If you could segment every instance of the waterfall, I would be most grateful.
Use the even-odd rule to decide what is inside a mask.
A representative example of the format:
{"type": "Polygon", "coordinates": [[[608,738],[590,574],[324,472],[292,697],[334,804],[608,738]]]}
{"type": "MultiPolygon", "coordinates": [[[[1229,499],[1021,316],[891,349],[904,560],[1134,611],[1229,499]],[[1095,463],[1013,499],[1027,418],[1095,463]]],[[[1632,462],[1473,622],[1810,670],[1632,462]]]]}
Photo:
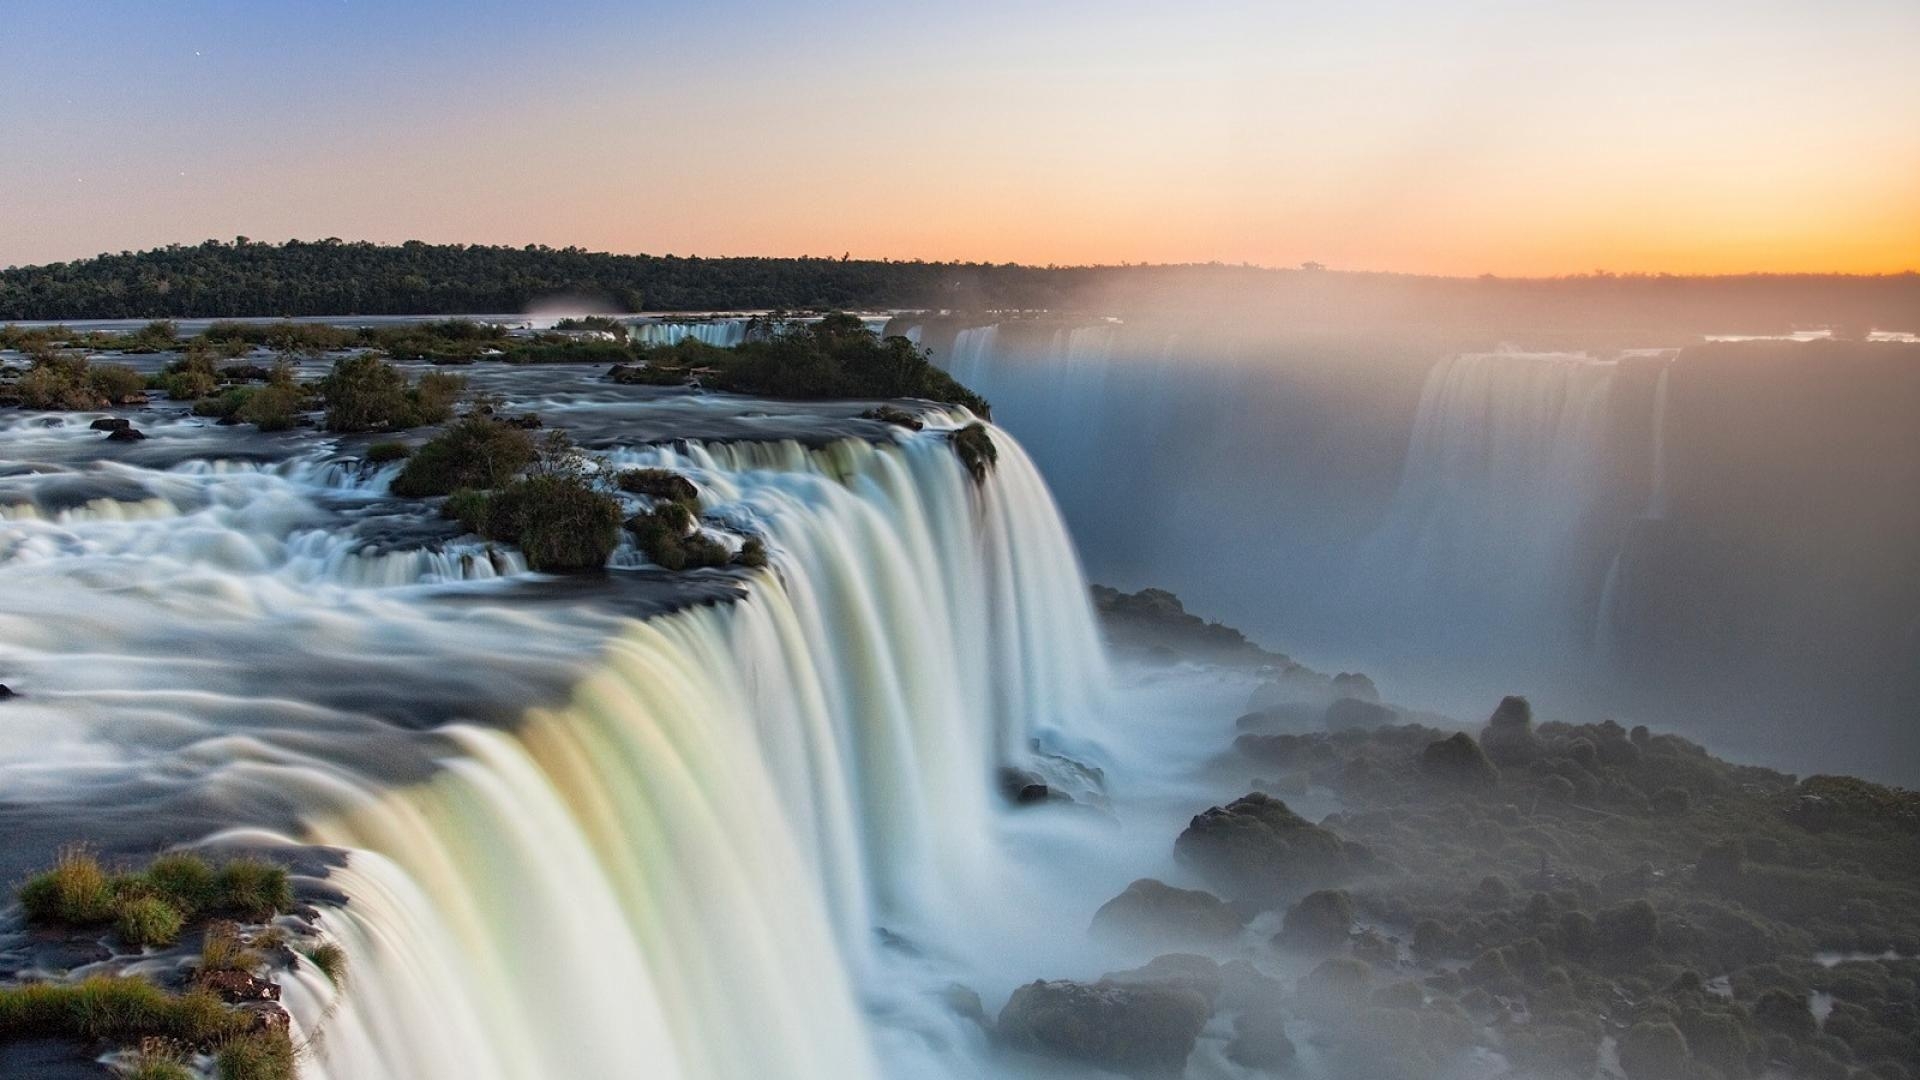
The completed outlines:
{"type": "Polygon", "coordinates": [[[349,792],[310,824],[314,841],[352,851],[346,942],[363,980],[383,984],[376,997],[429,1022],[443,1010],[480,1047],[439,1060],[403,1023],[382,1025],[351,994],[317,1050],[323,1076],[641,1075],[688,1078],[875,1075],[859,1004],[874,928],[928,934],[974,902],[993,831],[992,770],[1089,710],[1105,677],[1073,554],[1030,463],[1004,435],[996,474],[979,492],[937,435],[880,447],[849,441],[810,451],[794,443],[624,451],[617,460],[683,469],[702,486],[707,511],[766,531],[775,560],[739,602],[631,624],[564,708],[537,712],[514,734],[458,726],[447,733],[458,751],[428,785],[399,791],[349,792]]]}
{"type": "Polygon", "coordinates": [[[1456,642],[1498,640],[1531,648],[1586,647],[1567,636],[1590,625],[1582,545],[1605,486],[1605,437],[1615,364],[1577,354],[1500,352],[1454,356],[1436,364],[1423,390],[1399,488],[1380,527],[1361,552],[1358,587],[1384,612],[1448,627],[1456,642]]]}
{"type": "Polygon", "coordinates": [[[1667,420],[1669,404],[1669,381],[1673,365],[1669,362],[1661,368],[1656,380],[1651,421],[1651,440],[1649,497],[1643,517],[1656,520],[1664,519],[1668,513],[1668,481],[1667,420]]]}
{"type": "Polygon", "coordinates": [[[629,324],[630,339],[642,346],[670,346],[688,338],[717,347],[734,347],[745,341],[746,319],[707,319],[695,321],[649,320],[629,324]]]}
{"type": "Polygon", "coordinates": [[[991,366],[997,358],[996,350],[1000,328],[998,324],[970,327],[959,330],[955,338],[951,354],[945,362],[948,372],[965,385],[984,393],[991,384],[991,366]]]}

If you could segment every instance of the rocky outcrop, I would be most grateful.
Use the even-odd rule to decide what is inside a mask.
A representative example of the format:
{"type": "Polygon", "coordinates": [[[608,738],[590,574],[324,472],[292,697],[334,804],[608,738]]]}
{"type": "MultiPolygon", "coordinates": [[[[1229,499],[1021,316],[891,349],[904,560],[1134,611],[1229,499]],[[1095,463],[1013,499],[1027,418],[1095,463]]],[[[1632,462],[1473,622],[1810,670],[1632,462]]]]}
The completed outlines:
{"type": "Polygon", "coordinates": [[[144,441],[148,436],[139,430],[129,426],[112,430],[108,433],[105,441],[118,443],[144,441]]]}
{"type": "Polygon", "coordinates": [[[1464,731],[1429,744],[1422,752],[1420,762],[1421,771],[1430,778],[1446,784],[1467,788],[1484,788],[1494,786],[1498,781],[1498,772],[1476,742],[1464,731]]]}
{"type": "Polygon", "coordinates": [[[106,432],[125,430],[131,427],[131,421],[125,418],[117,417],[105,417],[94,420],[89,426],[90,430],[106,432]]]}
{"type": "Polygon", "coordinates": [[[1291,893],[1338,884],[1365,870],[1372,863],[1372,852],[1298,816],[1279,800],[1256,791],[1224,807],[1214,807],[1195,817],[1175,843],[1175,855],[1225,891],[1230,898],[1273,902],[1291,893]]]}
{"type": "Polygon", "coordinates": [[[1390,707],[1356,697],[1342,697],[1329,704],[1323,714],[1322,720],[1326,728],[1331,731],[1367,730],[1390,725],[1398,721],[1398,713],[1390,707]]]}
{"type": "Polygon", "coordinates": [[[1194,990],[1155,984],[1087,983],[1060,980],[1032,982],[1016,990],[1000,1013],[996,1027],[1000,1040],[1012,1049],[1070,1060],[1143,1080],[1164,1080],[1181,1076],[1187,1060],[1212,1011],[1206,997],[1194,990]]]}
{"type": "Polygon", "coordinates": [[[1282,930],[1273,938],[1275,946],[1311,952],[1325,952],[1347,944],[1353,926],[1354,908],[1351,898],[1346,892],[1338,890],[1320,890],[1311,893],[1289,908],[1284,917],[1282,930]]]}
{"type": "Polygon", "coordinates": [[[1101,907],[1093,917],[1090,932],[1098,938],[1150,950],[1217,947],[1233,940],[1241,933],[1246,919],[1230,906],[1209,892],[1177,888],[1153,879],[1139,879],[1101,907]]]}
{"type": "Polygon", "coordinates": [[[1530,703],[1525,697],[1511,695],[1503,698],[1492,714],[1480,737],[1480,743],[1487,757],[1498,766],[1525,765],[1541,757],[1542,747],[1534,731],[1530,703]]]}

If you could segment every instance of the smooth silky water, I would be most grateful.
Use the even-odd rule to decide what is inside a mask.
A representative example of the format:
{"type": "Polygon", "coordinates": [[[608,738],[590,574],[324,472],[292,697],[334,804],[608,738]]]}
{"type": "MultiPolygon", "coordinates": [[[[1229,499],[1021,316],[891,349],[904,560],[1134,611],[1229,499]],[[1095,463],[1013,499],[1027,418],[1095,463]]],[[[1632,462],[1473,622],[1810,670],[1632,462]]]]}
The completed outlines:
{"type": "Polygon", "coordinates": [[[650,465],[684,470],[701,488],[704,513],[734,534],[764,535],[773,561],[764,571],[664,575],[623,547],[605,577],[552,579],[385,491],[396,470],[361,465],[361,443],[308,432],[256,436],[159,409],[134,414],[149,441],[107,445],[83,415],[8,414],[0,440],[0,673],[19,692],[0,731],[0,812],[13,831],[9,877],[76,840],[132,856],[187,842],[331,849],[322,926],[350,955],[344,990],[306,963],[283,979],[311,1077],[938,1077],[1051,1068],[993,1060],[982,1030],[953,1007],[955,983],[980,991],[990,1012],[1021,981],[1087,976],[1140,960],[1085,941],[1086,919],[1136,875],[1177,876],[1167,851],[1183,820],[1209,801],[1204,755],[1225,742],[1246,684],[1208,672],[1128,674],[1115,695],[1075,555],[1045,486],[1017,443],[998,432],[999,466],[977,487],[943,438],[966,414],[929,411],[922,434],[852,419],[859,406],[800,406],[610,387],[590,372],[475,369],[475,384],[574,432],[610,468],[650,465]],[[995,789],[1001,766],[1034,768],[1111,806],[1008,809],[995,789]],[[1208,739],[1167,722],[1181,713],[1207,716],[1208,739]]]}

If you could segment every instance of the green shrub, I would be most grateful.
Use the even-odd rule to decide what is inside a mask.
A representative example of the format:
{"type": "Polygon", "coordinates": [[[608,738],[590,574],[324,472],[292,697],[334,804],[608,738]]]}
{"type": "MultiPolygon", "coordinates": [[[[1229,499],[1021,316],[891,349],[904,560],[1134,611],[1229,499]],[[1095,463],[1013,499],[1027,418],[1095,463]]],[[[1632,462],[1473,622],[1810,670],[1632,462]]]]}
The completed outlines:
{"type": "Polygon", "coordinates": [[[769,563],[768,555],[763,541],[755,536],[745,540],[740,550],[734,554],[732,561],[735,565],[751,568],[763,568],[769,563]]]}
{"type": "Polygon", "coordinates": [[[454,424],[413,453],[405,468],[395,477],[390,490],[403,497],[421,497],[450,494],[461,488],[482,489],[501,487],[536,460],[536,449],[530,437],[519,428],[487,419],[470,417],[454,424]]]}
{"type": "Polygon", "coordinates": [[[243,422],[254,424],[260,431],[267,432],[288,430],[295,426],[301,410],[302,398],[298,391],[288,386],[269,385],[258,389],[248,396],[234,415],[243,422]]]}
{"type": "Polygon", "coordinates": [[[465,379],[436,371],[423,375],[417,385],[410,385],[404,373],[372,354],[364,353],[339,359],[319,386],[326,409],[326,429],[337,432],[357,432],[400,429],[443,422],[451,417],[454,405],[465,389],[465,379]]]}
{"type": "Polygon", "coordinates": [[[103,364],[91,366],[87,376],[92,387],[109,402],[117,404],[133,403],[143,400],[147,385],[146,378],[133,368],[122,365],[103,364]]]}
{"type": "Polygon", "coordinates": [[[170,944],[177,940],[183,927],[184,919],[180,911],[164,900],[154,897],[136,897],[125,902],[119,906],[115,924],[119,936],[129,944],[140,947],[170,944]]]}
{"type": "Polygon", "coordinates": [[[339,944],[332,942],[322,942],[306,952],[307,958],[331,981],[337,984],[344,980],[347,970],[347,954],[339,944]]]}
{"type": "Polygon", "coordinates": [[[366,449],[363,456],[365,461],[376,464],[384,464],[408,458],[412,453],[412,449],[402,443],[390,441],[374,443],[366,449]]]}
{"type": "Polygon", "coordinates": [[[1640,1022],[1619,1039],[1618,1049],[1620,1065],[1628,1080],[1688,1080],[1690,1073],[1688,1067],[1689,1051],[1685,1038],[1677,1027],[1670,1023],[1640,1022]]]}
{"type": "Polygon", "coordinates": [[[158,388],[167,393],[175,401],[191,401],[206,397],[218,388],[218,379],[210,373],[197,370],[185,370],[162,374],[157,380],[158,388]]]}
{"type": "Polygon", "coordinates": [[[212,397],[202,399],[195,404],[192,410],[194,415],[217,418],[223,420],[236,419],[253,395],[259,392],[258,387],[234,387],[212,397]]]}
{"type": "Polygon", "coordinates": [[[150,1037],[170,1039],[201,1047],[240,1035],[248,1020],[204,990],[172,996],[144,979],[120,976],[98,976],[73,984],[34,983],[0,988],[0,1042],[26,1038],[67,1038],[115,1043],[131,1042],[150,1037]]]}
{"type": "MultiPolygon", "coordinates": [[[[648,559],[664,569],[674,571],[726,565],[733,558],[724,547],[698,531],[696,515],[685,502],[662,501],[646,512],[635,516],[627,522],[627,527],[648,559]]],[[[759,556],[764,561],[763,547],[759,556]]]]}
{"type": "Polygon", "coordinates": [[[440,508],[442,516],[459,522],[468,532],[485,535],[487,530],[490,496],[487,492],[468,488],[454,491],[440,508]]]}
{"type": "Polygon", "coordinates": [[[670,470],[654,468],[637,468],[622,471],[615,479],[616,484],[622,491],[655,499],[689,503],[698,506],[699,490],[687,477],[670,470]]]}
{"type": "Polygon", "coordinates": [[[534,476],[516,482],[495,493],[488,501],[484,536],[520,546],[531,570],[560,572],[603,568],[617,543],[621,509],[616,498],[594,490],[584,479],[571,476],[534,476]]]}
{"type": "Polygon", "coordinates": [[[266,957],[259,951],[249,946],[235,924],[222,922],[210,926],[204,936],[198,970],[203,973],[220,972],[252,972],[266,964],[266,957]]]}
{"type": "Polygon", "coordinates": [[[106,404],[106,398],[90,379],[86,359],[77,357],[51,355],[35,361],[31,368],[16,381],[15,390],[23,407],[31,409],[64,410],[80,410],[98,408],[106,404]]]}
{"type": "Polygon", "coordinates": [[[214,906],[218,898],[217,877],[212,867],[201,857],[185,853],[172,853],[160,856],[150,863],[143,875],[145,884],[190,918],[214,906]]]}
{"type": "Polygon", "coordinates": [[[215,1056],[215,1072],[219,1080],[293,1080],[296,1074],[294,1048],[288,1035],[280,1030],[254,1033],[232,1039],[221,1046],[215,1056]]]}
{"type": "Polygon", "coordinates": [[[52,869],[29,880],[19,891],[19,898],[30,922],[69,926],[103,925],[115,916],[115,894],[109,878],[96,859],[80,849],[70,849],[61,853],[52,869]]]}
{"type": "Polygon", "coordinates": [[[262,921],[292,907],[293,901],[291,886],[285,867],[254,859],[238,859],[221,866],[215,880],[216,909],[220,912],[253,921],[262,921]]]}

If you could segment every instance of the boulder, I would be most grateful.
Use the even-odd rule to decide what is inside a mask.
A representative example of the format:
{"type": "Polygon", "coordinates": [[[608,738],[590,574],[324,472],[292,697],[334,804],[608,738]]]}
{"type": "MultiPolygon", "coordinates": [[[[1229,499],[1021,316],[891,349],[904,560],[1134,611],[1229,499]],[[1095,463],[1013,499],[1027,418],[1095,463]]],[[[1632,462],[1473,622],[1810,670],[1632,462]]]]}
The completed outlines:
{"type": "Polygon", "coordinates": [[[1061,980],[1032,982],[1016,990],[998,1016],[997,1032],[1002,1042],[1016,1050],[1066,1059],[1144,1080],[1179,1077],[1211,1010],[1205,997],[1195,991],[1154,985],[1090,984],[1061,980]]]}
{"type": "Polygon", "coordinates": [[[1468,788],[1484,788],[1494,786],[1498,780],[1498,772],[1476,742],[1463,731],[1448,738],[1431,743],[1421,752],[1420,768],[1428,777],[1451,785],[1468,788]]]}
{"type": "Polygon", "coordinates": [[[125,418],[117,417],[104,417],[94,420],[89,426],[91,430],[106,432],[125,430],[131,427],[131,421],[125,418]]]}
{"type": "Polygon", "coordinates": [[[1530,704],[1526,697],[1510,695],[1501,700],[1481,732],[1480,743],[1488,758],[1497,765],[1503,766],[1527,764],[1541,756],[1542,748],[1533,728],[1530,704]]]}
{"type": "Polygon", "coordinates": [[[235,1004],[250,1002],[274,1002],[280,1000],[281,987],[271,980],[259,978],[245,971],[227,970],[214,970],[199,973],[195,980],[198,985],[211,991],[228,1003],[235,1004]]]}
{"type": "Polygon", "coordinates": [[[1104,974],[1099,981],[1101,985],[1150,986],[1193,991],[1206,999],[1210,1010],[1220,1001],[1224,986],[1223,966],[1207,956],[1183,953],[1172,953],[1159,956],[1138,968],[1104,974]]]}
{"type": "Polygon", "coordinates": [[[1269,1072],[1277,1072],[1289,1066],[1298,1051],[1286,1031],[1284,1014],[1274,1007],[1242,1012],[1234,1019],[1234,1036],[1226,1048],[1226,1056],[1235,1063],[1247,1068],[1269,1072]]]}
{"type": "Polygon", "coordinates": [[[18,695],[5,684],[0,684],[0,700],[7,700],[18,695]]]}
{"type": "Polygon", "coordinates": [[[130,426],[113,430],[108,433],[106,441],[113,442],[133,442],[145,440],[147,436],[142,432],[130,426]]]}
{"type": "Polygon", "coordinates": [[[1174,846],[1176,856],[1222,888],[1230,898],[1273,899],[1288,892],[1339,884],[1372,865],[1372,853],[1362,845],[1345,842],[1334,833],[1295,814],[1282,801],[1256,791],[1224,807],[1214,807],[1193,818],[1174,846]]]}
{"type": "Polygon", "coordinates": [[[1137,946],[1144,950],[1196,947],[1218,947],[1239,936],[1246,920],[1230,906],[1207,891],[1176,888],[1154,879],[1139,879],[1130,884],[1123,892],[1102,906],[1093,917],[1089,933],[1108,942],[1137,946]]]}
{"type": "Polygon", "coordinates": [[[1282,930],[1273,938],[1275,945],[1305,951],[1329,951],[1346,944],[1352,931],[1354,908],[1348,893],[1338,890],[1319,890],[1308,895],[1288,909],[1284,917],[1282,930]]]}
{"type": "Polygon", "coordinates": [[[1396,711],[1390,707],[1355,697],[1341,697],[1327,706],[1321,719],[1327,729],[1335,732],[1357,730],[1366,730],[1393,725],[1398,719],[1396,711]]]}

